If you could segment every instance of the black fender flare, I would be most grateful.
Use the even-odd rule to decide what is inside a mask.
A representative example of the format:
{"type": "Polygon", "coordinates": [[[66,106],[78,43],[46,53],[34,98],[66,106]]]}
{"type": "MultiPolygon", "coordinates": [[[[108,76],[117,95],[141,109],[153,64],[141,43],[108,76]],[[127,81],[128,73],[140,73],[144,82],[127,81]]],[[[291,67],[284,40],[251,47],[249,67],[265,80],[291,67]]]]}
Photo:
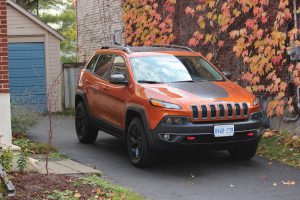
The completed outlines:
{"type": "Polygon", "coordinates": [[[78,99],[79,96],[81,100],[82,98],[85,105],[86,110],[87,109],[89,115],[89,111],[87,98],[85,93],[83,93],[85,92],[79,89],[77,89],[75,96],[75,110],[79,102],[78,99]]]}
{"type": "MultiPolygon", "coordinates": [[[[127,114],[129,111],[133,111],[139,114],[139,116],[140,116],[145,128],[146,134],[150,147],[154,146],[153,145],[153,139],[150,128],[149,127],[147,112],[146,112],[144,107],[137,104],[129,104],[126,109],[125,112],[125,114],[126,118],[127,118],[127,114]]],[[[124,121],[126,124],[127,119],[124,121]]]]}

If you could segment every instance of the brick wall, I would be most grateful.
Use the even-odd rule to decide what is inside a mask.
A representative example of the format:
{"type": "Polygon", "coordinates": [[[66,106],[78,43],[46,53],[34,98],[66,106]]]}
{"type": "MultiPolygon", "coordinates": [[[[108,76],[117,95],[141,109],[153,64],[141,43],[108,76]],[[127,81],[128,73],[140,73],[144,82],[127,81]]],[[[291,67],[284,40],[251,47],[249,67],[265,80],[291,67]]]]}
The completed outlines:
{"type": "Polygon", "coordinates": [[[87,61],[95,50],[105,44],[113,44],[113,34],[117,35],[118,40],[122,41],[122,37],[123,25],[121,17],[122,15],[122,0],[77,0],[77,12],[78,46],[78,61],[83,62],[87,61]]]}
{"type": "Polygon", "coordinates": [[[0,93],[9,93],[9,85],[8,66],[8,56],[7,37],[7,12],[6,8],[7,8],[6,0],[0,0],[0,93]]]}

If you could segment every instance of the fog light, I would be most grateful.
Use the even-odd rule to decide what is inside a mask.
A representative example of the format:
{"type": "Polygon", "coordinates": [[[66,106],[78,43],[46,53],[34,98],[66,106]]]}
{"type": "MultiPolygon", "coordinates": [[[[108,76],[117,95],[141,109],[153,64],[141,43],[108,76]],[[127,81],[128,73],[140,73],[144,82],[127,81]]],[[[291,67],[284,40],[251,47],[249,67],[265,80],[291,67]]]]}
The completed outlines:
{"type": "Polygon", "coordinates": [[[163,138],[165,141],[169,141],[170,139],[170,135],[169,134],[165,134],[164,133],[163,138]]]}
{"type": "Polygon", "coordinates": [[[188,118],[174,117],[167,117],[164,122],[165,124],[170,125],[181,125],[188,124],[189,121],[188,118]]]}

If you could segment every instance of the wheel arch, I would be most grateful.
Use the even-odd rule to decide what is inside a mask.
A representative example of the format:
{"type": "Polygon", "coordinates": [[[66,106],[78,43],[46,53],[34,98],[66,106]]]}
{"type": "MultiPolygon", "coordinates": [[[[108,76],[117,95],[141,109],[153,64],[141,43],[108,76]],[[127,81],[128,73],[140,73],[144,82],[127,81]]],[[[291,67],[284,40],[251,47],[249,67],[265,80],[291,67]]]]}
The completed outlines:
{"type": "Polygon", "coordinates": [[[135,118],[135,117],[139,117],[141,119],[145,129],[147,138],[150,145],[151,147],[153,144],[153,140],[151,134],[151,133],[148,122],[148,117],[146,112],[144,108],[140,106],[136,105],[131,105],[126,108],[125,126],[125,137],[127,137],[127,130],[130,124],[131,120],[135,118]]]}

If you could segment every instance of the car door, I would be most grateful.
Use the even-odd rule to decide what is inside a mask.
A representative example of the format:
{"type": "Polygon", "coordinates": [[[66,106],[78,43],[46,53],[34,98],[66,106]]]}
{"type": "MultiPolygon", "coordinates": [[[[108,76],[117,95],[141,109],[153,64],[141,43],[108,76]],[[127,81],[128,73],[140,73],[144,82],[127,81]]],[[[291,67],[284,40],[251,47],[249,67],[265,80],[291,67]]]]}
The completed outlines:
{"type": "Polygon", "coordinates": [[[112,61],[113,55],[111,54],[101,54],[95,65],[93,72],[94,76],[94,80],[92,82],[91,87],[91,91],[93,107],[94,111],[93,112],[93,116],[99,119],[103,119],[103,106],[104,96],[106,91],[104,89],[104,85],[106,85],[112,61]]]}
{"type": "Polygon", "coordinates": [[[94,93],[93,89],[93,85],[96,81],[95,76],[94,78],[93,71],[95,66],[98,60],[99,56],[100,55],[94,55],[88,64],[85,70],[85,73],[83,73],[83,77],[81,78],[84,92],[85,92],[87,100],[87,104],[90,116],[94,116],[95,112],[94,106],[95,104],[94,93]]]}
{"type": "MultiPolygon", "coordinates": [[[[126,101],[129,97],[129,93],[127,85],[123,84],[113,84],[109,82],[105,82],[104,87],[103,100],[101,104],[102,110],[102,115],[105,120],[110,122],[114,125],[120,128],[124,124],[125,114],[125,103],[126,101]]],[[[117,54],[114,58],[111,69],[110,76],[114,74],[123,74],[126,78],[128,81],[128,69],[125,60],[122,56],[118,55],[117,54]]]]}

